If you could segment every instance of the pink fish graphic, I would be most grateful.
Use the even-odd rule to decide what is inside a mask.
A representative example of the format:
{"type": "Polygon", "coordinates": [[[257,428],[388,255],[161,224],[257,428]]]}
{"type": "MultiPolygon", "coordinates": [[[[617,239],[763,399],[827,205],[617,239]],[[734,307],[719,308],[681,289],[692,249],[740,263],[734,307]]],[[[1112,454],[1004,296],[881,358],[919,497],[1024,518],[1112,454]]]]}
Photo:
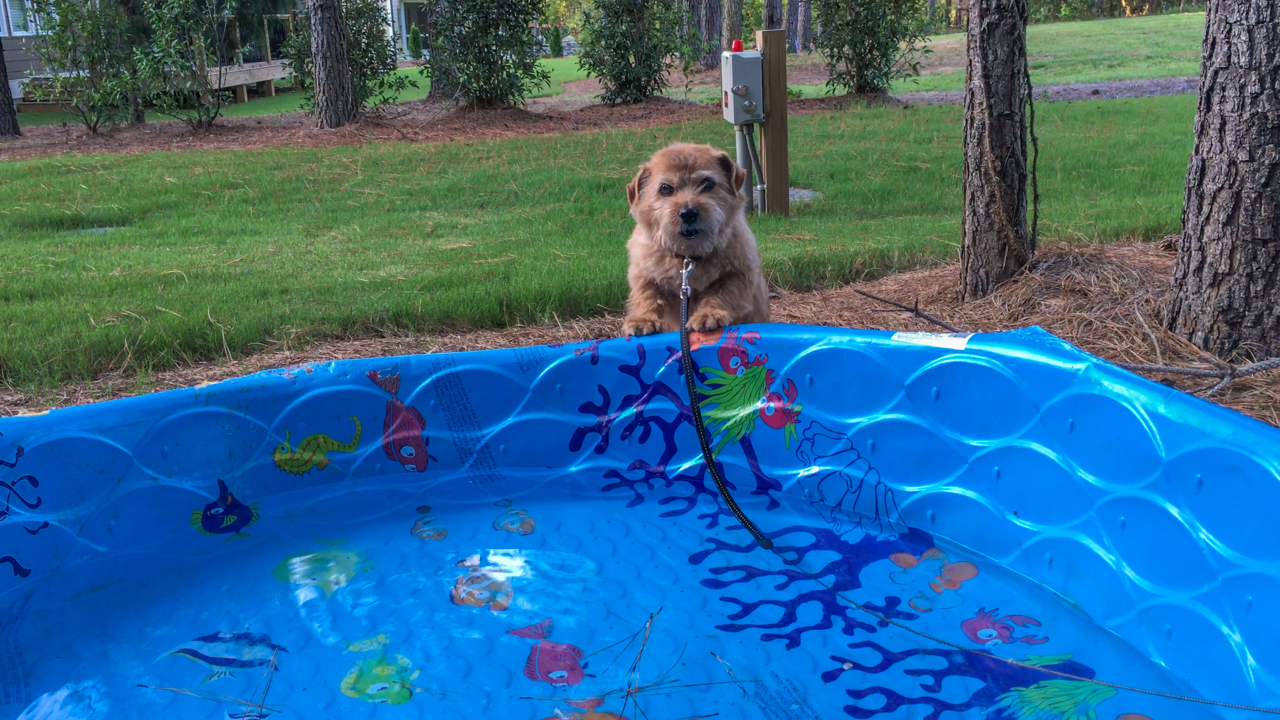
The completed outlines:
{"type": "Polygon", "coordinates": [[[556,643],[546,640],[554,629],[554,623],[550,618],[529,627],[508,631],[509,634],[519,637],[539,640],[531,650],[523,673],[531,680],[546,682],[554,686],[577,686],[588,676],[585,672],[586,664],[580,661],[586,656],[582,650],[572,645],[556,643]]]}
{"type": "Polygon", "coordinates": [[[429,460],[438,460],[428,453],[427,446],[429,439],[425,436],[426,424],[424,417],[417,408],[406,406],[397,396],[400,385],[399,365],[387,371],[370,371],[366,373],[370,380],[393,396],[387,403],[382,436],[382,446],[388,458],[401,464],[406,472],[425,472],[429,460]]]}

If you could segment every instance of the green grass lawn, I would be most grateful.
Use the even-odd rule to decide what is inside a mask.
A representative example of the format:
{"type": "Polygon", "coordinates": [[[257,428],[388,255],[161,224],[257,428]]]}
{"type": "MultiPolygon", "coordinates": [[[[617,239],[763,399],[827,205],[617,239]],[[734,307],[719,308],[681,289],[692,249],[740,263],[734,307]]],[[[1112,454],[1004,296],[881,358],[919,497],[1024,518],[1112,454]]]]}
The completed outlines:
{"type": "MultiPolygon", "coordinates": [[[[5,164],[0,212],[0,379],[30,390],[120,367],[141,372],[185,362],[253,352],[278,341],[445,326],[487,327],[619,310],[626,294],[624,242],[631,228],[623,188],[637,165],[657,147],[678,139],[733,145],[725,124],[712,120],[683,126],[495,141],[50,158],[5,164]]],[[[815,205],[797,207],[793,219],[753,219],[768,274],[780,287],[813,288],[953,258],[960,232],[961,111],[958,107],[868,108],[796,118],[791,122],[792,183],[824,194],[815,205]]],[[[1109,241],[1129,234],[1153,238],[1177,229],[1195,105],[1193,96],[1045,105],[1038,111],[1044,237],[1109,241]]]]}
{"type": "MultiPolygon", "coordinates": [[[[1202,12],[1102,20],[1032,25],[1027,32],[1032,84],[1037,85],[1198,76],[1205,17],[1202,12]]],[[[928,44],[933,51],[922,68],[928,73],[919,78],[895,83],[893,92],[945,90],[963,90],[964,78],[965,37],[962,33],[936,37],[928,44]]]]}
{"type": "MultiPolygon", "coordinates": [[[[273,98],[253,98],[249,103],[224,105],[222,114],[227,117],[266,116],[299,111],[304,97],[297,92],[282,92],[273,98]]],[[[548,97],[563,93],[565,83],[586,77],[585,73],[578,67],[577,60],[572,58],[547,58],[539,62],[551,73],[550,84],[533,93],[531,97],[548,97]]],[[[28,127],[40,125],[75,124],[77,120],[68,112],[27,112],[18,115],[20,127],[28,127]]],[[[411,87],[400,96],[400,101],[409,101],[426,98],[431,83],[415,68],[404,68],[396,72],[418,83],[418,88],[411,87]]],[[[154,113],[147,113],[148,121],[158,121],[171,119],[154,113]]]]}

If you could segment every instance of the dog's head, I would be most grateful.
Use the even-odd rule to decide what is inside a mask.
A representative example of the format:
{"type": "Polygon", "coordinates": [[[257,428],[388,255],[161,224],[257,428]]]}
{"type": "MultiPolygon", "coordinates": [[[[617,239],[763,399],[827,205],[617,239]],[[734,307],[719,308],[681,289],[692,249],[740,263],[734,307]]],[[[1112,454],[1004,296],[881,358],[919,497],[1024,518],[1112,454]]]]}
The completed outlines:
{"type": "Polygon", "coordinates": [[[657,152],[640,170],[627,189],[632,216],[664,250],[679,256],[702,257],[721,247],[726,240],[722,230],[745,206],[744,185],[747,173],[725,153],[706,145],[674,144],[657,152]]]}

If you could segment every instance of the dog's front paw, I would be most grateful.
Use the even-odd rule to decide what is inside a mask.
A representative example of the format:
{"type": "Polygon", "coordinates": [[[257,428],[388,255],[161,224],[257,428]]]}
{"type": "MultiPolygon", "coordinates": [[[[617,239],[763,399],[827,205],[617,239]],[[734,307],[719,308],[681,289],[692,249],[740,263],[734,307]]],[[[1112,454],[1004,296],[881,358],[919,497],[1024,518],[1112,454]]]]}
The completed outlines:
{"type": "Polygon", "coordinates": [[[702,307],[692,314],[688,321],[688,327],[692,330],[700,332],[706,332],[722,328],[729,323],[729,314],[719,307],[702,307]]]}
{"type": "Polygon", "coordinates": [[[659,318],[648,316],[629,316],[624,320],[623,333],[627,336],[642,336],[654,334],[661,332],[661,322],[659,318]]]}

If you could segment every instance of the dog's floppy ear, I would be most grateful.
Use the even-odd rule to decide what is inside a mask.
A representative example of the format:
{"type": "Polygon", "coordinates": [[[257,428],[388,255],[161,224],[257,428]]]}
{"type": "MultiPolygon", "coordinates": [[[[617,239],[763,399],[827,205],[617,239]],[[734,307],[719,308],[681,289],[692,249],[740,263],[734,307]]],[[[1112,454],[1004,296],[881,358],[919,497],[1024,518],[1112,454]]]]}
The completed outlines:
{"type": "Polygon", "coordinates": [[[746,171],[729,157],[726,153],[721,153],[716,159],[719,165],[726,178],[736,193],[741,191],[746,180],[746,171]]]}
{"type": "Polygon", "coordinates": [[[632,182],[627,185],[627,194],[630,206],[635,206],[643,190],[645,184],[651,175],[651,171],[648,165],[644,165],[640,170],[632,182]]]}

